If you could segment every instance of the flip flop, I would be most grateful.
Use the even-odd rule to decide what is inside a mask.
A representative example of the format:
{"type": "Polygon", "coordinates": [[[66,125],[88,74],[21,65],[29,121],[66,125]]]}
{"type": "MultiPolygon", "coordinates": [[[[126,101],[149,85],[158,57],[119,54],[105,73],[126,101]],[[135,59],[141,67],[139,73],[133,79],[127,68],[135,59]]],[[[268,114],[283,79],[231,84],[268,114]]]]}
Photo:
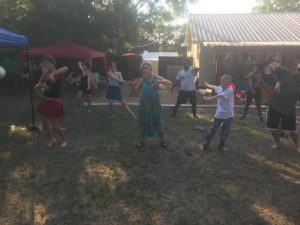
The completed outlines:
{"type": "Polygon", "coordinates": [[[47,147],[50,148],[54,145],[55,145],[56,141],[56,139],[54,138],[52,138],[52,141],[47,143],[47,147]]]}
{"type": "Polygon", "coordinates": [[[143,141],[142,141],[138,143],[137,142],[136,147],[141,148],[145,146],[145,142],[143,141]]]}
{"type": "Polygon", "coordinates": [[[165,141],[161,141],[163,142],[160,142],[160,146],[164,148],[168,147],[168,145],[165,141]]]}

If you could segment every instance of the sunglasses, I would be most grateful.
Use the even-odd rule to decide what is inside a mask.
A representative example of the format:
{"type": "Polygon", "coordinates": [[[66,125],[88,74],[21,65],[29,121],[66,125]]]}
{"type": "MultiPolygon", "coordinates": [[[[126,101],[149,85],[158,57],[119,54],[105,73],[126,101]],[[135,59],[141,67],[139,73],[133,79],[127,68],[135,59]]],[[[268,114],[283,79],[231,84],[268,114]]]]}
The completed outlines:
{"type": "Polygon", "coordinates": [[[146,64],[141,67],[142,71],[144,69],[151,69],[153,67],[150,65],[146,64]]]}

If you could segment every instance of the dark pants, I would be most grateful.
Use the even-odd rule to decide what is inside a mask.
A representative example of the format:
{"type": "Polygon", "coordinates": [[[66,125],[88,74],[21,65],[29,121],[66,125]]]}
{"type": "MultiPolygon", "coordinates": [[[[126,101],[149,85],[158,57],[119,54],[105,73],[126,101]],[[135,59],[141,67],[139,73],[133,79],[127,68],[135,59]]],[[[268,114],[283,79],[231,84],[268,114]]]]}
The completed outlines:
{"type": "Polygon", "coordinates": [[[222,149],[223,149],[228,136],[229,136],[231,125],[233,118],[231,117],[232,118],[224,119],[220,119],[214,118],[214,120],[211,126],[208,131],[208,133],[205,138],[203,144],[204,149],[207,149],[214,135],[217,130],[221,125],[222,123],[220,139],[219,144],[219,148],[222,149]]]}
{"type": "Polygon", "coordinates": [[[256,92],[256,94],[255,94],[249,89],[247,92],[246,102],[243,115],[242,118],[245,118],[248,112],[249,108],[250,104],[251,105],[253,98],[255,101],[255,103],[258,114],[261,121],[263,121],[261,106],[262,97],[261,93],[261,89],[259,88],[254,89],[256,92]]]}
{"type": "Polygon", "coordinates": [[[188,98],[192,106],[192,109],[193,115],[196,115],[196,91],[184,91],[180,90],[178,95],[176,104],[174,108],[173,113],[172,115],[176,115],[178,109],[180,105],[186,103],[188,98]]]}

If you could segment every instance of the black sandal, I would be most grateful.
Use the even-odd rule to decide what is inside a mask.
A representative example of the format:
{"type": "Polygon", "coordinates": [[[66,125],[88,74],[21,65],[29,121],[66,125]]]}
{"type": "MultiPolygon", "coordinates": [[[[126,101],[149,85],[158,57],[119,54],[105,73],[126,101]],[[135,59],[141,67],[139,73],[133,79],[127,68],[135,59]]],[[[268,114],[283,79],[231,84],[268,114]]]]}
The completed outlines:
{"type": "Polygon", "coordinates": [[[165,141],[161,141],[163,142],[160,142],[160,146],[164,148],[169,146],[168,145],[165,141]]]}
{"type": "Polygon", "coordinates": [[[145,146],[145,142],[144,141],[140,141],[140,142],[136,144],[136,147],[141,148],[145,146]]]}

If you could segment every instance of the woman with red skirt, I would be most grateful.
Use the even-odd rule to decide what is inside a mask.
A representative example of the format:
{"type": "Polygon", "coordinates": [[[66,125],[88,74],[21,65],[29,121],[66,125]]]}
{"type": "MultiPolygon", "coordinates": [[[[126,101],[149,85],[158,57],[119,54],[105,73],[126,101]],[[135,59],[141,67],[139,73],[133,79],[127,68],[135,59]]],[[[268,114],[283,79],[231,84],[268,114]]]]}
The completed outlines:
{"type": "Polygon", "coordinates": [[[68,69],[67,67],[63,67],[59,69],[55,70],[55,60],[51,55],[47,55],[42,58],[41,66],[42,70],[42,74],[40,79],[35,88],[39,88],[43,90],[43,95],[42,99],[38,103],[37,111],[41,114],[41,120],[48,140],[46,145],[51,148],[56,142],[53,132],[56,132],[60,136],[61,140],[60,147],[67,147],[67,142],[64,133],[60,125],[59,121],[63,114],[63,104],[61,100],[61,97],[62,77],[67,73],[68,69]]]}

